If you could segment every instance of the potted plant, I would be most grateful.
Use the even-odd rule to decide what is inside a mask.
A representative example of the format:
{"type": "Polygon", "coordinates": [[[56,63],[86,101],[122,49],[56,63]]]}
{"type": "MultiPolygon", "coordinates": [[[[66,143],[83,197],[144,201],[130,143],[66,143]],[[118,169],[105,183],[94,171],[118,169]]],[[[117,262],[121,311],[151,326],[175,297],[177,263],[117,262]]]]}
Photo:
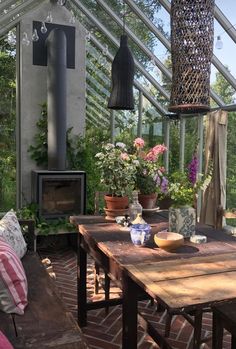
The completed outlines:
{"type": "Polygon", "coordinates": [[[191,161],[188,165],[186,171],[179,171],[175,172],[169,176],[169,180],[168,193],[172,201],[172,205],[169,209],[169,230],[175,232],[182,234],[184,237],[188,237],[194,235],[195,231],[196,221],[196,206],[198,191],[201,190],[205,190],[211,181],[211,175],[212,171],[211,167],[208,173],[204,178],[201,174],[198,174],[198,161],[196,153],[194,153],[191,161]]]}
{"type": "Polygon", "coordinates": [[[105,199],[107,209],[124,209],[128,207],[128,196],[134,188],[135,184],[135,178],[137,163],[132,155],[127,153],[127,149],[125,144],[121,142],[117,142],[115,145],[110,143],[102,145],[101,151],[95,155],[96,159],[96,163],[100,172],[100,182],[104,187],[107,192],[104,199],[105,199]]]}
{"type": "Polygon", "coordinates": [[[158,193],[164,193],[167,191],[168,181],[165,175],[165,169],[160,163],[160,156],[168,149],[163,145],[159,144],[148,150],[144,152],[145,141],[141,138],[136,138],[134,141],[134,146],[136,150],[136,154],[138,165],[136,175],[136,187],[139,192],[139,201],[144,209],[151,209],[155,207],[156,202],[158,193]]]}

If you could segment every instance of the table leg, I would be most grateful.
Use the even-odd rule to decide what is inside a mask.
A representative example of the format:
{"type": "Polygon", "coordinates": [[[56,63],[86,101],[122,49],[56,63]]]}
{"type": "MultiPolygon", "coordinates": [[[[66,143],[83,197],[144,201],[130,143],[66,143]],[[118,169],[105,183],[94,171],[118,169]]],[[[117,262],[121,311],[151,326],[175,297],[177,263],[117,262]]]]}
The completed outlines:
{"type": "Polygon", "coordinates": [[[213,323],[212,344],[212,348],[217,349],[222,349],[223,341],[223,327],[220,319],[218,318],[217,314],[214,313],[214,310],[213,313],[213,323]]]}
{"type": "MultiPolygon", "coordinates": [[[[107,273],[105,271],[105,282],[104,286],[105,292],[105,300],[108,302],[109,301],[110,297],[110,279],[107,273]]],[[[109,312],[109,306],[107,302],[107,304],[105,308],[105,312],[107,316],[109,312]]]]}
{"type": "Polygon", "coordinates": [[[232,334],[231,345],[231,349],[235,349],[236,347],[236,338],[235,334],[232,334]]]}
{"type": "Polygon", "coordinates": [[[122,282],[123,299],[122,308],[123,331],[122,338],[122,349],[137,349],[137,308],[138,310],[137,303],[137,291],[134,283],[123,271],[122,282]]]}
{"type": "Polygon", "coordinates": [[[80,327],[86,326],[87,322],[87,255],[86,251],[82,248],[81,244],[82,236],[79,232],[78,235],[78,241],[77,262],[77,294],[78,316],[78,323],[80,327]]]}
{"type": "Polygon", "coordinates": [[[196,311],[194,318],[194,327],[193,344],[193,349],[199,349],[201,344],[201,339],[202,321],[202,310],[198,310],[200,311],[196,311]]]}

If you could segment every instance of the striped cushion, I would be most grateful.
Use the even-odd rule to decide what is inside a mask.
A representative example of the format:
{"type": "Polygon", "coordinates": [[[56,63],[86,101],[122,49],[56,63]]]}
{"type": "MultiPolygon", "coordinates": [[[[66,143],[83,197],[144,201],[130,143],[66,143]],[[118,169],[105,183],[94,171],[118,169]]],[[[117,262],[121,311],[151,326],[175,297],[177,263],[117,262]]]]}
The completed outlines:
{"type": "Polygon", "coordinates": [[[3,333],[0,330],[0,349],[14,349],[13,347],[3,333]]]}
{"type": "Polygon", "coordinates": [[[27,304],[27,293],[28,289],[26,276],[21,262],[15,252],[8,243],[0,239],[0,310],[1,310],[7,313],[14,313],[22,315],[27,304]]]}
{"type": "Polygon", "coordinates": [[[21,230],[17,217],[14,211],[12,210],[8,212],[7,212],[4,217],[0,220],[0,237],[2,237],[14,250],[19,258],[22,258],[26,252],[27,248],[27,246],[23,236],[21,230]]]}

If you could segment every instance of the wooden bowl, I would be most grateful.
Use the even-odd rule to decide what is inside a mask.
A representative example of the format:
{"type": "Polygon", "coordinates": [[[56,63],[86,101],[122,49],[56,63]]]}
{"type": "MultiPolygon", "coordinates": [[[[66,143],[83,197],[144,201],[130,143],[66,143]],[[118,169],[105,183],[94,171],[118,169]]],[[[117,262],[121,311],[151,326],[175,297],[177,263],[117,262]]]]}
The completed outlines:
{"type": "Polygon", "coordinates": [[[172,232],[160,232],[154,235],[154,240],[156,244],[158,247],[167,251],[172,251],[183,245],[184,241],[184,237],[180,234],[172,232]]]}

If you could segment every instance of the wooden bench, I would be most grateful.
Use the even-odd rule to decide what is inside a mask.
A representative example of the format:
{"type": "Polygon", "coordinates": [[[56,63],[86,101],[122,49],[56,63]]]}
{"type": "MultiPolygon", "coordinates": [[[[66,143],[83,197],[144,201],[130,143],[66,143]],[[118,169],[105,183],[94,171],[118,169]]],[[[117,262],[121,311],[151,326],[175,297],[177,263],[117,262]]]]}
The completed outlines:
{"type": "MultiPolygon", "coordinates": [[[[52,348],[65,349],[76,349],[74,348],[84,349],[88,347],[81,331],[72,315],[66,308],[56,288],[55,283],[49,275],[36,252],[29,250],[26,255],[21,259],[26,273],[28,284],[28,306],[26,307],[24,315],[7,314],[0,311],[0,329],[6,336],[13,345],[15,349],[25,349],[29,348],[36,349],[52,348]]],[[[27,231],[28,241],[28,247],[32,249],[35,244],[34,226],[32,221],[18,221],[27,231]]]]}
{"type": "Polygon", "coordinates": [[[236,301],[231,301],[233,302],[221,303],[223,304],[218,304],[212,307],[213,313],[213,331],[212,348],[217,349],[222,349],[223,347],[223,333],[224,329],[231,333],[232,337],[231,344],[231,349],[235,349],[236,347],[236,301]]]}

